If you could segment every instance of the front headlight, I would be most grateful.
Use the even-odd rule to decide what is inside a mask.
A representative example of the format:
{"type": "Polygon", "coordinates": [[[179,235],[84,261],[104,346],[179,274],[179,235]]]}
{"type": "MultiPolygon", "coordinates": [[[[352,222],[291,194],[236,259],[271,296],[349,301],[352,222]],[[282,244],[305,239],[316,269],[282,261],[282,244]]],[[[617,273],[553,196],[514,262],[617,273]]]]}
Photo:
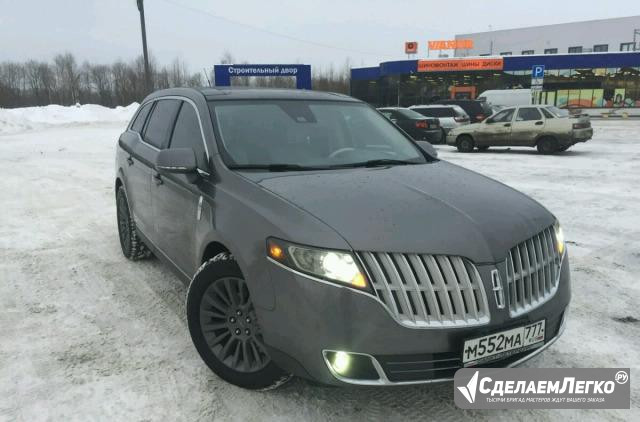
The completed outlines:
{"type": "Polygon", "coordinates": [[[554,225],[554,231],[556,243],[556,247],[559,254],[563,255],[565,248],[565,241],[563,231],[558,221],[556,221],[554,225]]]}
{"type": "Polygon", "coordinates": [[[369,286],[365,276],[355,261],[351,253],[343,251],[327,250],[297,245],[270,237],[267,241],[267,255],[277,262],[295,270],[327,280],[362,290],[367,290],[369,286]]]}

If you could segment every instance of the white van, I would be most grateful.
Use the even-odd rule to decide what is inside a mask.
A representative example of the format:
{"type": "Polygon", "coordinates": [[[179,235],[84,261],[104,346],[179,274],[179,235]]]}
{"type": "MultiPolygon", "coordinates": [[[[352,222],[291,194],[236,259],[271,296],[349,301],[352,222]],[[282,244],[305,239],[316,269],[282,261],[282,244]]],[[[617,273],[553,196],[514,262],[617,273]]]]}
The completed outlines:
{"type": "Polygon", "coordinates": [[[532,95],[530,89],[507,89],[505,90],[488,90],[481,93],[477,99],[486,101],[489,104],[494,107],[504,107],[511,106],[528,105],[532,104],[532,95]]]}

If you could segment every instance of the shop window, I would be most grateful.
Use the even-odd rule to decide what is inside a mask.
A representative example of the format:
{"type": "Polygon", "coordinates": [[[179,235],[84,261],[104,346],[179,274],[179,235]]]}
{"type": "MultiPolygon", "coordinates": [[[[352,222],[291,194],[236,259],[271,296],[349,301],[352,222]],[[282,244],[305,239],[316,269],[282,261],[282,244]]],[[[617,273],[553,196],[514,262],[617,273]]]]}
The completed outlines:
{"type": "Polygon", "coordinates": [[[549,105],[555,105],[556,93],[555,91],[549,91],[551,92],[547,92],[546,100],[546,104],[549,105]]]}
{"type": "Polygon", "coordinates": [[[524,55],[532,55],[534,54],[534,50],[523,50],[521,54],[524,55]]]}
{"type": "Polygon", "coordinates": [[[627,42],[625,43],[621,43],[620,46],[620,51],[635,51],[634,44],[633,42],[627,42]]]}
{"type": "Polygon", "coordinates": [[[602,89],[595,89],[593,90],[592,103],[592,107],[606,107],[606,103],[604,99],[604,90],[602,89]]]}
{"type": "Polygon", "coordinates": [[[547,48],[549,49],[544,49],[544,54],[556,54],[558,53],[558,49],[556,48],[547,48]]]}
{"type": "Polygon", "coordinates": [[[556,96],[556,106],[561,108],[566,107],[567,107],[568,103],[568,90],[558,90],[556,96]]]}
{"type": "Polygon", "coordinates": [[[568,53],[571,54],[582,53],[583,49],[582,46],[574,46],[568,48],[568,53]]]}
{"type": "Polygon", "coordinates": [[[579,107],[580,105],[580,90],[578,89],[570,89],[568,93],[568,100],[567,107],[579,107]]]}
{"type": "Polygon", "coordinates": [[[598,45],[594,45],[593,50],[595,52],[607,52],[608,50],[608,44],[600,44],[598,45]]]}

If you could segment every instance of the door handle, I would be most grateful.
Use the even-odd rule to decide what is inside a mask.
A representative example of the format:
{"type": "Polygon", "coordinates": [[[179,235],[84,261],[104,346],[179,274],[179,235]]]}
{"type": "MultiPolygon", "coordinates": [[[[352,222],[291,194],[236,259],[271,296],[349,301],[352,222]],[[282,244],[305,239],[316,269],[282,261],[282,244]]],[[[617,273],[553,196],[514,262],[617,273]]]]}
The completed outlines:
{"type": "Polygon", "coordinates": [[[134,161],[130,155],[129,157],[126,158],[128,159],[126,159],[129,166],[133,165],[134,163],[134,161]]]}
{"type": "Polygon", "coordinates": [[[511,123],[506,123],[502,126],[506,127],[510,127],[511,125],[511,123]]]}
{"type": "Polygon", "coordinates": [[[161,175],[158,173],[157,173],[153,175],[153,178],[156,185],[162,185],[163,183],[161,175]]]}
{"type": "Polygon", "coordinates": [[[541,125],[544,123],[542,121],[538,121],[534,124],[537,125],[541,125]]]}

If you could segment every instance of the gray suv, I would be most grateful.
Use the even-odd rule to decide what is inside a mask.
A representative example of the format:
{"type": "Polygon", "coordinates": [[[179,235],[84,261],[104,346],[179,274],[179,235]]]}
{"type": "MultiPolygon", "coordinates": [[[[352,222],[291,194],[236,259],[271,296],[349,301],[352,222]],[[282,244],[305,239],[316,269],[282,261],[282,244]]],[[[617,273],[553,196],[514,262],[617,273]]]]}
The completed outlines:
{"type": "Polygon", "coordinates": [[[115,186],[119,235],[123,254],[132,261],[154,255],[168,264],[189,287],[186,305],[188,326],[195,347],[206,364],[224,380],[245,388],[264,389],[280,386],[293,375],[332,385],[396,385],[450,380],[457,368],[477,366],[513,366],[550,346],[561,334],[570,297],[569,265],[561,228],[553,215],[537,202],[500,183],[437,158],[431,144],[414,141],[366,103],[338,94],[304,91],[205,88],[163,90],[147,96],[120,139],[117,147],[115,186]]]}

